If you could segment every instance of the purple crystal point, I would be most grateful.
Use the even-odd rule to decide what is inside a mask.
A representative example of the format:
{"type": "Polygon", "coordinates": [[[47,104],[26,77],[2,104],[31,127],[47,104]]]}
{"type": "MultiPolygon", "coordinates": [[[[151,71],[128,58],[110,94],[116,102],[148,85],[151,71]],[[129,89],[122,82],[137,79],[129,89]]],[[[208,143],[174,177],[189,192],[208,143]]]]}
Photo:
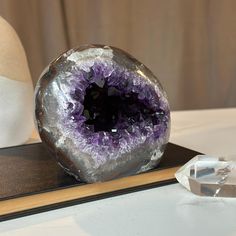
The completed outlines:
{"type": "Polygon", "coordinates": [[[52,62],[39,79],[36,89],[36,118],[41,138],[55,154],[58,161],[65,170],[80,180],[87,182],[104,181],[145,171],[154,168],[159,162],[164,151],[165,144],[168,142],[170,129],[170,112],[166,95],[157,79],[150,70],[131,56],[120,49],[106,46],[90,45],[68,51],[52,62]]]}

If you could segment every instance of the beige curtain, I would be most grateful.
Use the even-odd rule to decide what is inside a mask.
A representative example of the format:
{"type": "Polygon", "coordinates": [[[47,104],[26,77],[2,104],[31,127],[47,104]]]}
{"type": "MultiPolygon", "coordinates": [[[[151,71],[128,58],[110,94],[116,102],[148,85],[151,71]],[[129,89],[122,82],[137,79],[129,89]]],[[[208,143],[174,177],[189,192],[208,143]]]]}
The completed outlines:
{"type": "Polygon", "coordinates": [[[43,68],[55,57],[66,49],[83,44],[94,43],[106,44],[119,47],[131,53],[150,68],[158,77],[168,94],[172,109],[193,109],[236,106],[236,0],[230,0],[131,0],[29,0],[0,0],[0,14],[11,23],[18,33],[26,50],[34,83],[36,82],[43,68]]]}

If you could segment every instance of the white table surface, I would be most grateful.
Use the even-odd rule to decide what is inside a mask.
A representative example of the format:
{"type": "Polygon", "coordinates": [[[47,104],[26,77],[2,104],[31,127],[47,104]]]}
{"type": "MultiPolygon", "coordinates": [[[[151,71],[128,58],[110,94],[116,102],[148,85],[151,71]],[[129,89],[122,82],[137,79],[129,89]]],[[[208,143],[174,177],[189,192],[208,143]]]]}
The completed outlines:
{"type": "MultiPolygon", "coordinates": [[[[138,192],[78,205],[48,212],[3,222],[0,223],[0,236],[14,235],[21,236],[26,236],[30,235],[39,236],[53,235],[62,236],[89,236],[93,235],[106,236],[134,236],[172,235],[231,236],[236,235],[236,199],[230,198],[215,198],[199,197],[187,191],[178,184],[174,184],[166,186],[138,192]]],[[[236,153],[236,108],[234,109],[202,110],[196,111],[181,111],[172,113],[172,127],[171,142],[209,154],[232,154],[236,153]]]]}

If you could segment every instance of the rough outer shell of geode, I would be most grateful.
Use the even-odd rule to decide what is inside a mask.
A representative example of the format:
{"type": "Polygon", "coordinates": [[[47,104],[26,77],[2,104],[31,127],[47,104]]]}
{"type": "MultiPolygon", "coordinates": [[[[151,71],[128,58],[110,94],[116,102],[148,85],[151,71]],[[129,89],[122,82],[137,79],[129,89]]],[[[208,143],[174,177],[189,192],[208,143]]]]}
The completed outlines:
{"type": "Polygon", "coordinates": [[[36,107],[36,119],[41,139],[52,151],[56,157],[59,164],[70,174],[80,181],[91,182],[105,181],[124,176],[140,173],[156,167],[162,157],[166,143],[168,142],[170,129],[170,112],[166,94],[157,79],[149,69],[127,53],[117,48],[100,45],[89,45],[70,50],[63,54],[51,63],[42,74],[37,84],[35,97],[36,107]]]}

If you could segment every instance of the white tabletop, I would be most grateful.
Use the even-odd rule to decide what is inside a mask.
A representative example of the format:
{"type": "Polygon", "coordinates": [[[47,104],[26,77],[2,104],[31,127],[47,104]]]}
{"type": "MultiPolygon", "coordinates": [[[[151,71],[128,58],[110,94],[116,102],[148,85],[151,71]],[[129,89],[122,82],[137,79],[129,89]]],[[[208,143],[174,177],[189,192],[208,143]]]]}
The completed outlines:
{"type": "MultiPolygon", "coordinates": [[[[93,235],[100,236],[134,236],[173,235],[230,236],[236,235],[236,199],[230,198],[215,198],[199,197],[187,191],[178,184],[175,184],[166,186],[138,192],[96,201],[30,216],[0,223],[0,236],[14,235],[21,236],[26,236],[31,235],[38,236],[55,235],[59,236],[64,235],[68,236],[72,235],[85,236],[89,236],[93,235]]],[[[235,147],[236,137],[236,109],[220,109],[216,110],[182,111],[172,113],[172,128],[171,141],[178,144],[209,154],[231,154],[236,153],[235,147]]]]}

